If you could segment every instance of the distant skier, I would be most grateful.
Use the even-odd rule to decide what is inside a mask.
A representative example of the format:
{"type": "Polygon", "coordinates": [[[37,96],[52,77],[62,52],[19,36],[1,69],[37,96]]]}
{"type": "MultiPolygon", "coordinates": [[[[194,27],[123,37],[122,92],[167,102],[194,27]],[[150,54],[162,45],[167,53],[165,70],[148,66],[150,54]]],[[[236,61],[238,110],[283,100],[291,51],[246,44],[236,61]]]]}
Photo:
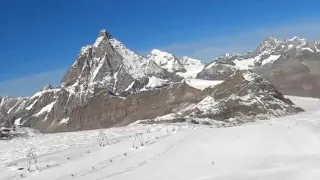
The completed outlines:
{"type": "Polygon", "coordinates": [[[28,167],[27,169],[29,172],[33,163],[38,171],[37,160],[37,156],[34,148],[32,148],[28,151],[27,155],[28,167]]]}

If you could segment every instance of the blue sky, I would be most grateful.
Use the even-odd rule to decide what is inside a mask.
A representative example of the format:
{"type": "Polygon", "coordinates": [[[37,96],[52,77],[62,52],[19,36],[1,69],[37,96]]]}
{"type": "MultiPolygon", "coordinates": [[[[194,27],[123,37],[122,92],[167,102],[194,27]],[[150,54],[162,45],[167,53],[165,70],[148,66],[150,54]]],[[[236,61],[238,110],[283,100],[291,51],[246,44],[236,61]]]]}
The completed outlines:
{"type": "Polygon", "coordinates": [[[253,49],[270,34],[279,38],[286,38],[297,35],[314,40],[320,40],[320,13],[318,9],[320,2],[313,0],[266,0],[262,1],[254,0],[201,0],[141,0],[137,1],[129,0],[93,0],[89,1],[81,0],[34,0],[24,1],[2,0],[0,4],[0,20],[1,24],[0,33],[0,95],[27,96],[31,95],[42,87],[45,83],[59,84],[64,72],[75,59],[81,46],[94,42],[100,29],[106,29],[114,36],[134,51],[144,54],[154,48],[171,52],[179,56],[186,55],[208,62],[220,54],[231,52],[244,53],[253,49]]]}

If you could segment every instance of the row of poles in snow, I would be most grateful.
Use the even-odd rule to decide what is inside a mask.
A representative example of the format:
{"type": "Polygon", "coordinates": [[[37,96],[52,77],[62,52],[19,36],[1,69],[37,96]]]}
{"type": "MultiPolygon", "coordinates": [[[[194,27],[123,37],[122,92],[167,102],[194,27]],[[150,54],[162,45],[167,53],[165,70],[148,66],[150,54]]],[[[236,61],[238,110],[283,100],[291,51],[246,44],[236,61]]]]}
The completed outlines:
{"type": "MultiPolygon", "coordinates": [[[[27,171],[31,172],[30,171],[33,165],[36,169],[37,170],[39,170],[38,165],[37,155],[35,149],[33,147],[28,150],[26,158],[27,160],[27,171]]],[[[109,147],[110,143],[104,131],[102,130],[100,130],[98,136],[98,140],[99,146],[103,147],[107,145],[108,145],[109,147]]],[[[136,146],[136,143],[141,143],[139,144],[143,147],[145,144],[144,145],[143,133],[139,132],[135,134],[133,143],[132,148],[138,148],[138,146],[136,146]]],[[[172,131],[176,131],[176,129],[174,127],[170,130],[172,131]]],[[[177,129],[179,130],[183,130],[182,126],[177,129]]],[[[167,133],[170,131],[168,127],[166,131],[167,133]]],[[[151,132],[149,129],[145,132],[149,133],[151,132]]],[[[132,137],[131,135],[130,137],[132,137]]],[[[70,159],[69,157],[68,159],[70,159]]],[[[150,137],[149,138],[150,140],[150,137]]]]}

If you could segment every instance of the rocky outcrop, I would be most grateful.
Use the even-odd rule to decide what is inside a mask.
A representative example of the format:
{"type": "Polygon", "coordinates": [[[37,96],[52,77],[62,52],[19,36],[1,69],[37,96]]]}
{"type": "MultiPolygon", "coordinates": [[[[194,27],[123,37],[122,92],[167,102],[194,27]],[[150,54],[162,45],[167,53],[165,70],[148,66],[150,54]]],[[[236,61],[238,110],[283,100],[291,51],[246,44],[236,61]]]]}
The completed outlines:
{"type": "Polygon", "coordinates": [[[175,56],[170,53],[161,51],[157,49],[153,49],[149,55],[146,57],[151,61],[153,61],[163,68],[169,71],[170,72],[186,72],[186,70],[183,65],[181,61],[175,56]]]}
{"type": "Polygon", "coordinates": [[[200,93],[206,97],[195,107],[194,111],[191,115],[191,117],[203,118],[207,118],[220,121],[226,121],[239,123],[249,121],[260,119],[267,119],[273,117],[278,117],[296,113],[304,110],[295,106],[290,100],[285,98],[271,83],[249,70],[240,70],[237,71],[223,82],[211,88],[207,88],[200,93]]]}
{"type": "Polygon", "coordinates": [[[278,40],[270,36],[260,44],[254,52],[250,52],[244,55],[234,54],[228,54],[219,57],[205,67],[197,76],[198,79],[223,80],[229,77],[230,75],[238,70],[250,69],[270,81],[282,92],[288,95],[305,96],[320,97],[320,79],[318,78],[320,74],[320,57],[319,42],[306,40],[298,37],[286,40],[278,40]]]}
{"type": "Polygon", "coordinates": [[[131,94],[125,98],[118,97],[92,98],[89,102],[74,109],[71,113],[69,122],[67,126],[69,131],[74,131],[78,130],[99,128],[104,127],[104,128],[118,126],[123,126],[142,119],[150,119],[177,111],[183,107],[199,102],[201,99],[200,90],[191,87],[184,83],[178,83],[172,85],[142,92],[135,94],[131,94]]]}

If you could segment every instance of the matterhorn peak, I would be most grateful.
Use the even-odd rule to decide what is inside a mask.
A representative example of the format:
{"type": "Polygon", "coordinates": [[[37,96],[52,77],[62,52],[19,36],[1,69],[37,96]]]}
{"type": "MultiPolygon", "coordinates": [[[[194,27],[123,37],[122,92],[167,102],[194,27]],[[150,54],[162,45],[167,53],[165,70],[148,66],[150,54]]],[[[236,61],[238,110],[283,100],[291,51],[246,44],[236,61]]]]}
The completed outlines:
{"type": "Polygon", "coordinates": [[[100,29],[99,36],[100,37],[104,37],[111,38],[111,34],[109,33],[104,29],[102,29],[101,31],[100,29]]]}

